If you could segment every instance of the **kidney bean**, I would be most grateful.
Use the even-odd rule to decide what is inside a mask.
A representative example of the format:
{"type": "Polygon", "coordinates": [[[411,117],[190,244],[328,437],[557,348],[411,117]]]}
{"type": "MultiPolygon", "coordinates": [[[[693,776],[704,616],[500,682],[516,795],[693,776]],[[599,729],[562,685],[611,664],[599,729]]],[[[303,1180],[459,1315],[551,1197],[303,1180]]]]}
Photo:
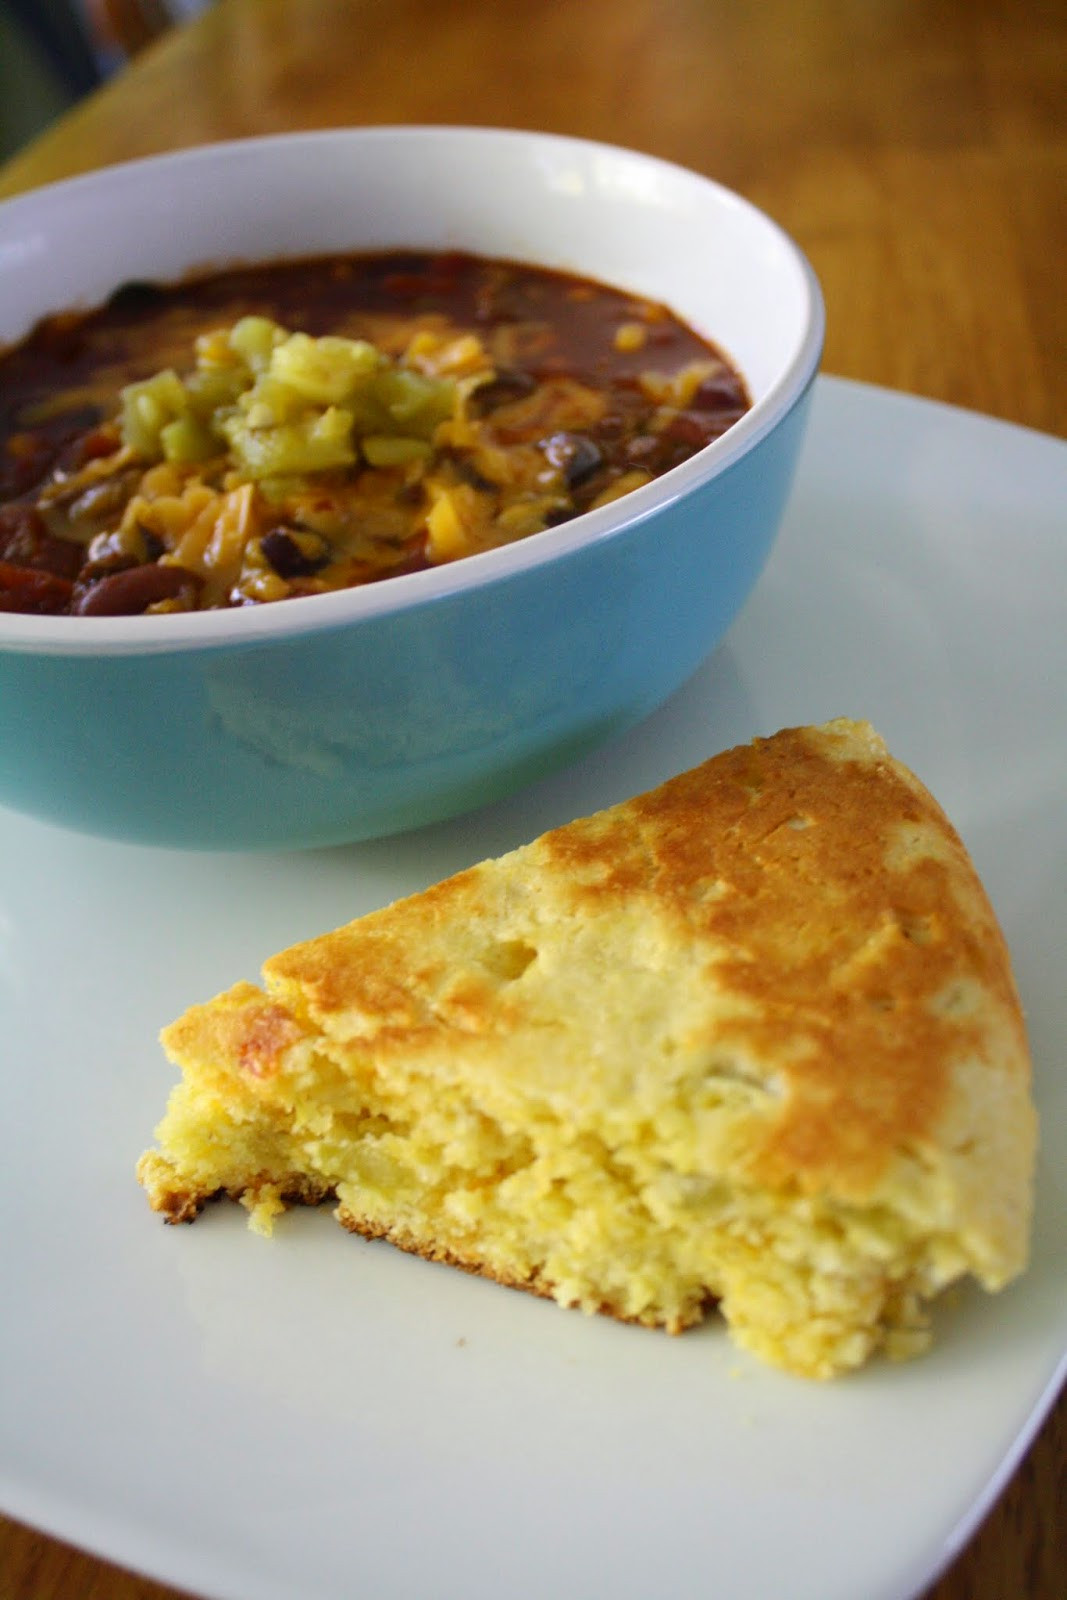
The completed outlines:
{"type": "Polygon", "coordinates": [[[82,564],[85,552],[77,543],[50,535],[39,513],[33,506],[15,504],[0,507],[0,558],[17,567],[42,571],[67,580],[75,578],[82,564]]]}
{"type": "Polygon", "coordinates": [[[71,581],[34,568],[22,567],[0,560],[0,612],[46,615],[61,614],[66,611],[72,591],[71,581]]]}
{"type": "Polygon", "coordinates": [[[80,592],[72,606],[72,614],[87,616],[139,615],[150,605],[165,599],[176,598],[191,585],[198,589],[202,581],[198,575],[176,565],[163,566],[153,563],[122,569],[101,578],[80,592]]]}
{"type": "Polygon", "coordinates": [[[672,418],[663,431],[665,437],[682,445],[693,451],[699,449],[708,441],[707,425],[702,423],[695,417],[683,411],[672,418]]]}
{"type": "Polygon", "coordinates": [[[704,379],[694,393],[689,403],[689,409],[699,412],[724,412],[739,415],[747,408],[738,381],[729,371],[720,375],[704,379]]]}

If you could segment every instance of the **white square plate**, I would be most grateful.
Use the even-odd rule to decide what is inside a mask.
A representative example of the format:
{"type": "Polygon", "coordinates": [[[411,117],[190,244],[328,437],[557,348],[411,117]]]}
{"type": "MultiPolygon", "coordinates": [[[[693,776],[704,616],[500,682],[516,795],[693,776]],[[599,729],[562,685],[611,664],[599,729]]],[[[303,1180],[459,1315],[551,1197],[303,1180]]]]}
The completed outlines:
{"type": "Polygon", "coordinates": [[[304,855],[245,857],[175,854],[91,841],[0,812],[0,1046],[5,1134],[0,1176],[0,1503],[12,1514],[167,1581],[221,1600],[529,1600],[715,1593],[717,1600],[906,1600],[956,1553],[1027,1444],[1059,1386],[1067,1343],[1067,981],[1067,446],[981,417],[836,380],[819,379],[809,440],[780,542],[756,593],[720,651],[663,710],[623,740],[492,810],[406,837],[304,855]],[[935,1350],[910,1366],[877,1365],[832,1386],[789,1379],[735,1353],[716,1321],[677,1340],[581,1315],[344,1235],[325,1213],[289,1214],[268,1243],[249,1235],[238,1207],[213,1207],[193,1229],[163,1229],[132,1178],[173,1079],[155,1041],[159,1025],[241,976],[254,977],[267,954],[628,794],[755,734],[838,715],[869,718],[947,807],[972,852],[1008,935],[1031,1030],[1043,1140],[1033,1264],[1024,1280],[996,1299],[963,1290],[937,1309],[935,1350]]]}

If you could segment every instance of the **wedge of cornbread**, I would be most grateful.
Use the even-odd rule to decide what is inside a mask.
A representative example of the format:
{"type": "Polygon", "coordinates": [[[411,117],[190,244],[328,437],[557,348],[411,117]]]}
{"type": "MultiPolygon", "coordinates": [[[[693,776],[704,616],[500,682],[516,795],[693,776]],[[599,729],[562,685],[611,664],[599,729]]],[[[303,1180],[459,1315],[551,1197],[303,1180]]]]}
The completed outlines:
{"type": "Polygon", "coordinates": [[[996,1291],[1027,1261],[1035,1132],[1024,1027],[1004,940],[965,848],[935,801],[864,723],[789,730],[720,755],[665,784],[268,960],[262,989],[245,982],[186,1013],[162,1037],[183,1077],[138,1172],[153,1207],[171,1221],[189,1220],[214,1195],[241,1198],[262,1230],[288,1202],[333,1198],[346,1228],[582,1308],[679,1332],[717,1304],[739,1344],[794,1372],[823,1378],[857,1366],[878,1349],[909,1355],[927,1340],[925,1302],[968,1273],[996,1291]]]}

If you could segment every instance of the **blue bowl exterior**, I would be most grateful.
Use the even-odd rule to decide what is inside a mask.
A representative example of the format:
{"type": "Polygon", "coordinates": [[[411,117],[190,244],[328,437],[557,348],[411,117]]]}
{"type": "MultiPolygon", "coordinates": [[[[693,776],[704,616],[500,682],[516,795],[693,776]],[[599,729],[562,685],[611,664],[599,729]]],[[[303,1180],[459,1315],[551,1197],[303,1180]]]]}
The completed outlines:
{"type": "Polygon", "coordinates": [[[301,848],[385,835],[470,810],[560,766],[647,715],[687,678],[717,643],[752,589],[773,543],[792,479],[810,402],[810,385],[788,414],[751,450],[704,486],[619,532],[543,565],[396,613],[264,644],[135,656],[46,656],[0,653],[0,801],[84,832],[150,844],[210,849],[301,848]]]}

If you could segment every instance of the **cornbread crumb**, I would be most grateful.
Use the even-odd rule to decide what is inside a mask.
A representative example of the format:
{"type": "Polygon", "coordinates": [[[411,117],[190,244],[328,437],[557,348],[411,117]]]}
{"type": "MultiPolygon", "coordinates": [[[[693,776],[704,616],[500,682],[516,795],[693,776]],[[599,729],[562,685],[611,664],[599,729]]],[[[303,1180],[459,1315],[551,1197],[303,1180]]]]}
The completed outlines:
{"type": "Polygon", "coordinates": [[[183,1076],[139,1174],[153,1206],[171,1221],[189,1220],[214,1195],[241,1197],[262,1232],[287,1202],[333,1198],[343,1227],[584,1310],[680,1332],[718,1305],[738,1345],[794,1373],[823,1378],[860,1366],[875,1352],[909,1358],[930,1342],[928,1302],[967,1274],[996,1291],[1025,1267],[1035,1134],[1025,1033],[1006,948],[972,864],[939,806],[866,724],[843,721],[785,732],[715,757],[688,774],[267,961],[263,989],[242,982],[165,1029],[163,1043],[183,1076]]]}
{"type": "Polygon", "coordinates": [[[265,1184],[259,1188],[245,1190],[238,1197],[241,1204],[249,1211],[249,1226],[257,1233],[264,1237],[270,1237],[273,1233],[274,1219],[286,1211],[286,1205],[277,1186],[273,1184],[265,1184]]]}

